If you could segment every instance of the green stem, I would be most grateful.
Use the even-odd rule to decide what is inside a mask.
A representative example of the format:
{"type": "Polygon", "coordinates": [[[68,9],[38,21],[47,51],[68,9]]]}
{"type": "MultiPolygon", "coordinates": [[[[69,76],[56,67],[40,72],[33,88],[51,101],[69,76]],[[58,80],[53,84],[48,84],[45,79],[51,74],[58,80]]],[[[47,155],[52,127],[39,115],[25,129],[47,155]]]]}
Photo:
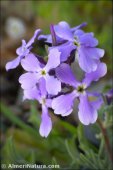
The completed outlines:
{"type": "Polygon", "coordinates": [[[110,158],[113,163],[113,158],[112,151],[109,140],[107,133],[107,131],[105,127],[103,125],[100,119],[98,118],[97,122],[100,128],[104,138],[106,148],[108,152],[110,158]]]}

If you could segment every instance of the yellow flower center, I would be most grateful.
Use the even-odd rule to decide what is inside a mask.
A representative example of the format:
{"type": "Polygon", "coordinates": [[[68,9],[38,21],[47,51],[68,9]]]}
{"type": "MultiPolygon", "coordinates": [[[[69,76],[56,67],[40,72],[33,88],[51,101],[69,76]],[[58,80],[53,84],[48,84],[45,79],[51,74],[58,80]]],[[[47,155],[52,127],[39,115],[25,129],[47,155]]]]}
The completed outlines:
{"type": "Polygon", "coordinates": [[[44,70],[42,70],[41,73],[41,75],[46,75],[46,71],[44,70]]]}

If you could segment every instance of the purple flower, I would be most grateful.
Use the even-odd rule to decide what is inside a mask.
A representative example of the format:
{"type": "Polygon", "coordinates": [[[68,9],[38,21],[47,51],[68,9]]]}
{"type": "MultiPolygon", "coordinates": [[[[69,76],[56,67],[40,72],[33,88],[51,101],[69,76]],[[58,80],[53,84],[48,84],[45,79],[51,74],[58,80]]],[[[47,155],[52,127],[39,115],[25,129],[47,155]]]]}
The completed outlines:
{"type": "Polygon", "coordinates": [[[76,50],[75,55],[82,70],[89,73],[90,72],[95,71],[99,62],[99,59],[104,56],[104,51],[105,50],[94,47],[98,45],[98,42],[96,38],[95,39],[93,33],[85,33],[81,30],[77,29],[73,34],[70,28],[62,28],[61,30],[60,26],[57,30],[56,35],[60,37],[61,38],[66,40],[72,44],[74,44],[76,50]]]}
{"type": "Polygon", "coordinates": [[[65,64],[61,64],[56,70],[56,74],[57,76],[61,81],[62,82],[70,85],[74,88],[72,92],[68,94],[59,96],[59,97],[53,99],[52,106],[53,109],[55,114],[59,114],[63,116],[67,116],[68,115],[72,112],[73,108],[73,103],[75,98],[80,100],[79,106],[79,110],[78,115],[80,120],[84,125],[88,125],[95,122],[97,118],[97,108],[98,110],[102,103],[103,102],[97,99],[96,101],[90,101],[89,98],[89,94],[86,90],[86,88],[90,85],[92,81],[96,81],[101,77],[102,77],[106,74],[107,70],[106,65],[103,63],[99,63],[96,71],[94,71],[90,73],[86,73],[85,76],[85,77],[82,82],[77,81],[70,68],[69,65],[65,64]]]}
{"type": "Polygon", "coordinates": [[[45,82],[44,78],[41,78],[39,81],[39,86],[36,86],[31,89],[24,90],[24,99],[34,100],[38,100],[42,107],[41,123],[39,130],[40,135],[43,137],[47,137],[49,134],[52,128],[52,124],[51,117],[49,115],[48,108],[52,107],[51,106],[51,104],[52,100],[47,97],[47,93],[46,89],[45,82]]]}
{"type": "MultiPolygon", "coordinates": [[[[58,33],[60,29],[61,30],[64,29],[62,30],[69,29],[72,33],[78,29],[79,29],[87,25],[87,23],[85,22],[75,27],[71,28],[70,27],[68,23],[64,21],[59,22],[57,25],[54,25],[54,28],[53,28],[55,32],[55,34],[56,38],[55,36],[57,44],[64,42],[64,36],[63,38],[57,35],[57,31],[58,33]]],[[[52,35],[50,34],[48,35],[41,35],[37,38],[40,40],[46,39],[45,40],[45,42],[51,44],[52,44],[53,40],[52,39],[52,35]]]]}
{"type": "Polygon", "coordinates": [[[22,40],[22,46],[18,48],[17,48],[16,52],[18,56],[17,58],[11,61],[6,64],[6,69],[7,71],[11,69],[13,69],[17,67],[21,61],[23,57],[27,56],[30,52],[31,48],[32,50],[32,45],[37,37],[38,37],[41,32],[41,30],[40,29],[36,30],[33,36],[28,42],[27,44],[25,40],[22,40]]]}
{"type": "Polygon", "coordinates": [[[56,49],[54,49],[50,51],[48,61],[46,65],[45,66],[41,64],[35,56],[34,54],[30,54],[24,59],[22,59],[21,64],[24,69],[28,72],[20,76],[19,81],[21,83],[21,87],[24,89],[30,89],[34,87],[42,77],[43,77],[46,83],[46,89],[48,93],[54,95],[59,94],[57,93],[61,91],[61,83],[58,79],[53,76],[51,76],[50,77],[49,72],[51,69],[55,69],[58,65],[59,67],[60,61],[60,52],[56,49]]]}

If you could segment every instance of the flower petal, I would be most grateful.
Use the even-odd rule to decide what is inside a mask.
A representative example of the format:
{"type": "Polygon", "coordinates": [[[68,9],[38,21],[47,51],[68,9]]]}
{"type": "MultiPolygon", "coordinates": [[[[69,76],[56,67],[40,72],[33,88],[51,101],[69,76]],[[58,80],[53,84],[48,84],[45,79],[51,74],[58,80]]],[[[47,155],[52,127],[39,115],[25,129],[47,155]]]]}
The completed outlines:
{"type": "Polygon", "coordinates": [[[64,21],[62,21],[57,24],[63,28],[68,29],[70,29],[70,27],[68,23],[64,21]]]}
{"type": "Polygon", "coordinates": [[[92,81],[98,81],[99,79],[100,78],[104,76],[107,72],[107,67],[105,63],[99,63],[97,67],[96,71],[90,72],[92,73],[86,73],[85,75],[85,79],[84,77],[83,83],[85,83],[88,87],[90,85],[92,81]]]}
{"type": "Polygon", "coordinates": [[[55,47],[51,47],[49,48],[50,50],[54,48],[54,49],[58,49],[59,51],[60,53],[61,51],[60,60],[61,62],[66,61],[70,55],[70,54],[72,51],[72,50],[76,49],[76,46],[72,43],[68,42],[66,43],[65,43],[61,45],[55,47]]]}
{"type": "Polygon", "coordinates": [[[24,95],[23,99],[26,100],[24,99],[35,100],[40,100],[40,92],[38,88],[36,87],[38,86],[34,86],[33,88],[25,90],[23,90],[24,94],[24,95]]]}
{"type": "Polygon", "coordinates": [[[85,23],[84,21],[83,23],[75,27],[71,28],[72,33],[73,32],[77,30],[82,28],[83,27],[87,25],[86,21],[85,23]]]}
{"type": "Polygon", "coordinates": [[[80,98],[79,109],[78,116],[80,121],[85,125],[89,125],[90,123],[94,123],[97,119],[97,110],[95,110],[95,109],[88,100],[88,99],[87,95],[81,95],[80,98]]]}
{"type": "Polygon", "coordinates": [[[61,52],[60,52],[56,49],[52,49],[51,51],[50,49],[48,61],[45,67],[45,70],[48,71],[51,69],[56,68],[60,63],[60,56],[61,52]]]}
{"type": "Polygon", "coordinates": [[[8,72],[8,70],[16,68],[19,64],[21,60],[21,56],[18,56],[17,58],[11,61],[6,64],[6,69],[8,72]]]}
{"type": "Polygon", "coordinates": [[[63,39],[71,41],[73,41],[73,35],[70,28],[66,25],[68,24],[61,24],[59,25],[55,25],[54,27],[56,35],[63,39]]]}
{"type": "Polygon", "coordinates": [[[47,107],[43,105],[42,108],[42,113],[41,120],[42,118],[40,127],[39,132],[42,137],[47,137],[49,134],[52,128],[52,122],[50,117],[48,111],[47,107]]]}
{"type": "MultiPolygon", "coordinates": [[[[84,33],[84,31],[80,29],[77,29],[74,33],[74,37],[78,37],[77,38],[81,37],[84,33]]],[[[78,40],[79,40],[79,39],[78,38],[78,40]]]]}
{"type": "Polygon", "coordinates": [[[80,44],[81,44],[88,47],[94,47],[98,45],[98,40],[97,39],[93,37],[92,33],[84,33],[83,35],[79,37],[80,44]]]}
{"type": "Polygon", "coordinates": [[[99,61],[99,60],[96,59],[92,56],[94,56],[93,52],[95,51],[95,48],[92,48],[92,53],[90,53],[90,48],[82,46],[81,45],[78,49],[78,61],[81,68],[83,70],[86,72],[88,72],[88,73],[96,70],[97,69],[97,65],[99,61]]]}
{"type": "Polygon", "coordinates": [[[38,82],[40,92],[42,97],[46,97],[47,94],[46,85],[45,79],[42,77],[41,79],[40,77],[39,84],[38,82]]]}
{"type": "Polygon", "coordinates": [[[56,78],[53,77],[55,76],[50,76],[48,75],[45,77],[46,81],[46,88],[48,93],[52,95],[57,95],[59,91],[60,93],[61,90],[61,82],[56,78]]]}
{"type": "Polygon", "coordinates": [[[62,64],[58,67],[56,69],[56,75],[58,79],[62,82],[70,85],[76,87],[76,86],[78,82],[77,82],[73,73],[69,65],[64,63],[62,64]]]}
{"type": "Polygon", "coordinates": [[[21,64],[23,68],[27,71],[33,71],[34,72],[40,70],[41,68],[40,69],[40,64],[38,60],[34,54],[32,53],[28,54],[23,60],[22,58],[21,64]]]}
{"type": "Polygon", "coordinates": [[[29,40],[26,46],[28,48],[29,47],[34,43],[35,39],[37,39],[41,32],[40,28],[39,30],[38,28],[34,33],[33,37],[29,40]]]}
{"type": "Polygon", "coordinates": [[[62,95],[53,99],[52,104],[52,108],[54,109],[54,113],[58,115],[67,116],[73,111],[73,103],[76,96],[75,92],[70,93],[65,95],[62,95]]]}
{"type": "Polygon", "coordinates": [[[22,88],[25,89],[29,89],[34,87],[38,81],[38,78],[36,74],[32,73],[24,73],[26,74],[22,74],[19,79],[19,83],[20,83],[22,88]]]}

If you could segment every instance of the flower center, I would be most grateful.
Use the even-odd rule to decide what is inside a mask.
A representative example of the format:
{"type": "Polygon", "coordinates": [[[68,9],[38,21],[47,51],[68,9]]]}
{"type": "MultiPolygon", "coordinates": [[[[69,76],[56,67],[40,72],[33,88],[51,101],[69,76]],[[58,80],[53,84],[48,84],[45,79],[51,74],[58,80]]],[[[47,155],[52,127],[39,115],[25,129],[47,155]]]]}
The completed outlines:
{"type": "Polygon", "coordinates": [[[79,46],[78,38],[75,36],[74,39],[74,45],[79,46]]]}
{"type": "Polygon", "coordinates": [[[77,92],[81,94],[83,94],[85,91],[86,86],[85,85],[81,85],[77,87],[77,92]]]}
{"type": "Polygon", "coordinates": [[[46,103],[46,99],[44,98],[42,98],[42,104],[45,105],[46,103]]]}
{"type": "Polygon", "coordinates": [[[42,70],[41,73],[41,75],[46,75],[46,71],[44,70],[42,70]]]}

